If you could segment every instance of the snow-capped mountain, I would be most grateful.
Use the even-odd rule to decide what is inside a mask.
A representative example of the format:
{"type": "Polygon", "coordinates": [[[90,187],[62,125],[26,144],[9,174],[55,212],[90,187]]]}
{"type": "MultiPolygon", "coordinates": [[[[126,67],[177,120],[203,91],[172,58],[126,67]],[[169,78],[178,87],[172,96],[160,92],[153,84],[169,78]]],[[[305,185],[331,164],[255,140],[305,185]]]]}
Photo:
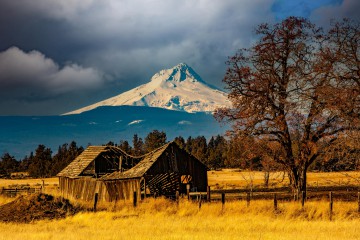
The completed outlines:
{"type": "Polygon", "coordinates": [[[162,70],[154,75],[149,82],[126,92],[80,109],[65,114],[77,114],[94,109],[101,106],[121,106],[123,105],[157,107],[172,110],[191,112],[212,112],[217,108],[223,106],[231,106],[226,93],[208,84],[190,67],[186,63],[181,63],[170,69],[162,70]]]}

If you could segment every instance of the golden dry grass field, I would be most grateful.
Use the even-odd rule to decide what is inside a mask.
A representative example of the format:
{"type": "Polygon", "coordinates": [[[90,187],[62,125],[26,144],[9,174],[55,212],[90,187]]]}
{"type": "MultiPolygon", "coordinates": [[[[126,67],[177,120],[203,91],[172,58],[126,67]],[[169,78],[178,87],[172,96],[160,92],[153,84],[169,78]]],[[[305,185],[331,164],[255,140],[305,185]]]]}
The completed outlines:
{"type": "Polygon", "coordinates": [[[52,178],[36,179],[0,179],[0,188],[2,187],[6,187],[6,186],[18,184],[19,185],[23,184],[36,185],[42,185],[42,180],[44,180],[44,184],[49,185],[59,184],[58,183],[58,178],[56,177],[52,178]]]}
{"type": "MultiPolygon", "coordinates": [[[[264,172],[257,172],[241,171],[233,169],[224,169],[221,171],[208,171],[208,184],[214,189],[224,189],[241,188],[248,187],[252,183],[254,187],[262,187],[264,184],[264,172]]],[[[307,174],[308,182],[307,180],[308,186],[339,186],[360,185],[360,172],[355,171],[351,172],[310,172],[307,174]]],[[[269,186],[276,187],[285,186],[289,184],[287,175],[282,172],[271,172],[269,178],[269,186]]]]}
{"type": "Polygon", "coordinates": [[[95,213],[89,212],[80,213],[62,220],[40,221],[28,224],[11,224],[0,223],[0,239],[31,239],[35,240],[50,239],[167,239],[292,239],[360,239],[360,233],[358,229],[360,219],[356,211],[356,205],[348,203],[334,203],[334,221],[330,222],[328,218],[328,206],[326,202],[311,202],[307,204],[304,210],[296,203],[279,203],[279,212],[275,212],[270,201],[253,201],[250,207],[246,207],[246,202],[240,201],[226,203],[223,210],[220,203],[203,204],[200,211],[197,204],[184,201],[180,202],[179,207],[165,199],[149,199],[134,210],[132,206],[120,207],[114,211],[103,211],[95,213]]]}
{"type": "MultiPolygon", "coordinates": [[[[226,202],[224,207],[219,203],[202,203],[200,210],[198,203],[181,199],[179,205],[163,198],[153,199],[148,198],[136,208],[128,205],[124,206],[119,201],[115,208],[113,204],[103,205],[108,209],[97,212],[82,212],[61,220],[44,220],[28,224],[0,223],[0,239],[54,239],[148,239],[288,239],[327,239],[360,239],[360,216],[357,212],[357,203],[334,201],[334,208],[333,221],[329,221],[329,204],[326,200],[322,201],[308,201],[303,209],[299,202],[285,202],[279,201],[277,211],[273,210],[273,201],[261,200],[252,201],[248,208],[245,201],[226,202]]],[[[242,173],[231,170],[209,172],[209,184],[214,187],[225,188],[247,186],[248,180],[242,175],[250,173],[242,173]]],[[[345,184],[350,181],[353,185],[357,184],[360,174],[353,171],[348,177],[345,173],[309,173],[309,181],[319,185],[340,184],[345,184]]],[[[261,185],[263,180],[263,173],[251,173],[255,184],[261,185]]],[[[15,180],[0,180],[0,186],[19,183],[15,180]]],[[[57,178],[44,180],[49,186],[56,184],[57,178]]],[[[11,200],[0,196],[0,205],[11,200]]],[[[47,188],[50,192],[56,194],[56,188],[47,188]]],[[[31,180],[26,183],[37,184],[39,180],[31,180]]],[[[270,180],[276,182],[278,178],[270,180]]],[[[287,184],[285,177],[285,182],[279,184],[287,184]]]]}

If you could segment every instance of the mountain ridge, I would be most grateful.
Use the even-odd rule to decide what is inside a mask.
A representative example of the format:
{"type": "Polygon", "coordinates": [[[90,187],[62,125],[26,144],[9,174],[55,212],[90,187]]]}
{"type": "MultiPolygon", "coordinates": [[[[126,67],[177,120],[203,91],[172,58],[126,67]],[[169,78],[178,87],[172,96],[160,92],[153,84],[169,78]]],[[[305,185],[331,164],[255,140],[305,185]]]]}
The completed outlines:
{"type": "Polygon", "coordinates": [[[62,144],[74,141],[80,146],[86,147],[88,145],[100,145],[112,141],[117,143],[120,140],[126,140],[130,142],[134,134],[138,134],[138,136],[143,138],[150,132],[156,129],[165,132],[169,141],[178,136],[188,137],[203,136],[207,138],[223,133],[229,128],[226,126],[221,126],[212,115],[201,112],[193,113],[189,113],[182,111],[173,111],[161,108],[136,106],[102,106],[90,111],[77,114],[58,116],[0,116],[0,153],[7,152],[19,159],[20,159],[34,151],[39,144],[43,144],[55,151],[62,144]]]}

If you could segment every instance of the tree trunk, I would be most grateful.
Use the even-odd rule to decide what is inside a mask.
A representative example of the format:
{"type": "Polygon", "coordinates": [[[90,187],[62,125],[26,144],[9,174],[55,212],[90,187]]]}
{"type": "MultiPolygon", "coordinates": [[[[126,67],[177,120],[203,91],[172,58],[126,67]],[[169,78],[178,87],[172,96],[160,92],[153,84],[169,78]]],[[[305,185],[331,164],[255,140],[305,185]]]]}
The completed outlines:
{"type": "Polygon", "coordinates": [[[300,176],[297,168],[295,167],[293,167],[289,172],[290,186],[292,190],[293,194],[295,197],[295,199],[298,199],[299,189],[300,176]]]}
{"type": "Polygon", "coordinates": [[[305,165],[302,170],[300,181],[299,188],[300,186],[300,192],[304,192],[304,197],[306,197],[307,183],[307,168],[305,165]]]}
{"type": "Polygon", "coordinates": [[[299,194],[301,194],[303,190],[306,198],[307,182],[307,166],[303,166],[303,167],[299,169],[300,168],[294,167],[289,173],[290,181],[290,185],[292,189],[294,195],[296,195],[296,199],[299,199],[299,194]]]}
{"type": "Polygon", "coordinates": [[[264,186],[267,188],[269,186],[269,182],[270,172],[267,170],[265,170],[264,175],[264,186]]]}

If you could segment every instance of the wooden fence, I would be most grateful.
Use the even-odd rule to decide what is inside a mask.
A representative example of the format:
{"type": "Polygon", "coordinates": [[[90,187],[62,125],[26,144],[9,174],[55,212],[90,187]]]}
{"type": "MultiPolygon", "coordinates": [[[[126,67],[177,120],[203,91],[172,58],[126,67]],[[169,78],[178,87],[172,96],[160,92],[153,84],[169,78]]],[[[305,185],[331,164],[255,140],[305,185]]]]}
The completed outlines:
{"type": "Polygon", "coordinates": [[[0,194],[9,197],[15,197],[18,195],[25,194],[29,194],[42,192],[43,187],[42,185],[36,186],[22,185],[19,185],[15,186],[11,186],[0,188],[0,194]]]}
{"type": "MultiPolygon", "coordinates": [[[[221,201],[222,205],[223,209],[227,200],[247,200],[247,207],[249,207],[252,199],[253,199],[252,192],[236,191],[227,191],[227,193],[224,191],[211,191],[209,186],[206,192],[196,192],[188,193],[188,200],[196,200],[199,204],[199,209],[201,208],[201,204],[204,199],[209,203],[213,201],[221,201]]],[[[357,201],[357,212],[360,213],[360,191],[354,192],[359,189],[357,187],[350,190],[349,188],[345,193],[342,189],[337,189],[341,191],[335,192],[329,191],[327,194],[327,198],[329,202],[329,220],[332,221],[333,217],[333,211],[334,195],[336,194],[338,199],[353,201],[357,201]],[[344,196],[351,196],[346,198],[344,199],[344,196]]],[[[278,209],[278,205],[279,195],[289,194],[288,193],[278,192],[269,192],[265,189],[266,197],[262,196],[261,199],[273,199],[273,207],[276,212],[278,209]]],[[[308,193],[301,192],[301,194],[297,194],[300,198],[293,199],[301,202],[303,209],[306,201],[309,200],[308,193]]],[[[177,204],[179,200],[179,196],[177,192],[176,197],[177,204]]],[[[290,198],[283,198],[283,200],[292,200],[290,194],[290,198]]],[[[320,192],[323,196],[324,189],[320,192]]],[[[260,199],[259,195],[254,199],[260,199]]],[[[265,192],[260,192],[263,194],[265,192]]]]}
{"type": "MultiPolygon", "coordinates": [[[[222,197],[222,193],[225,193],[228,200],[247,200],[249,197],[253,200],[261,199],[265,199],[272,200],[275,193],[278,200],[288,201],[293,200],[302,200],[303,197],[301,192],[297,193],[296,197],[289,187],[269,188],[262,188],[254,189],[251,191],[248,189],[216,189],[214,190],[209,187],[207,192],[189,192],[189,199],[198,199],[200,194],[202,197],[202,199],[211,199],[211,201],[220,201],[222,197]]],[[[304,200],[314,200],[327,199],[329,192],[333,192],[334,197],[339,200],[346,201],[358,201],[358,193],[360,190],[360,186],[330,186],[328,187],[308,187],[307,189],[306,196],[304,196],[304,200]]]]}

